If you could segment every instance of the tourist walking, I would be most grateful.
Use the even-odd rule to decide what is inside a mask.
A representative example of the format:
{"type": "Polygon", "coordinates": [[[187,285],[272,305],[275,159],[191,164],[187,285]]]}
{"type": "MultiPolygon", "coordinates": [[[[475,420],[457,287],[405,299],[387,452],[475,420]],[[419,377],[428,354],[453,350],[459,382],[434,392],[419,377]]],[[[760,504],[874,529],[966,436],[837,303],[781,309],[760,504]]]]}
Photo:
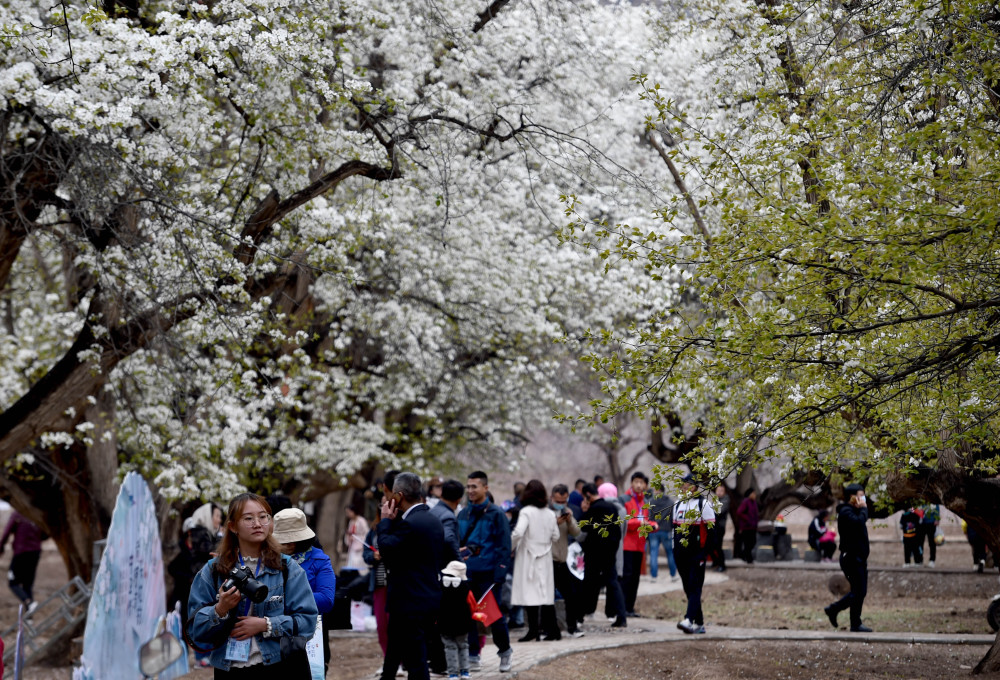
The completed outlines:
{"type": "Polygon", "coordinates": [[[475,630],[468,600],[470,592],[465,562],[457,561],[450,561],[442,571],[442,599],[438,623],[438,627],[445,654],[449,680],[466,679],[470,678],[468,635],[475,630]]]}
{"type": "Polygon", "coordinates": [[[40,557],[43,537],[42,531],[32,522],[16,511],[13,511],[0,538],[0,556],[4,552],[8,539],[12,538],[12,556],[8,572],[8,584],[10,589],[26,608],[26,615],[33,614],[38,605],[33,598],[33,586],[40,557]]]}
{"type": "Polygon", "coordinates": [[[922,566],[922,546],[923,538],[920,532],[921,515],[919,510],[913,506],[904,510],[900,516],[899,525],[901,530],[904,553],[904,567],[910,567],[912,557],[915,566],[922,566]]]}
{"type": "Polygon", "coordinates": [[[938,504],[925,504],[918,509],[923,513],[920,525],[921,547],[922,551],[925,538],[927,543],[928,559],[928,567],[933,568],[935,567],[937,545],[937,534],[939,527],[941,518],[940,507],[938,504]]]}
{"type": "Polygon", "coordinates": [[[605,587],[607,604],[616,617],[611,627],[627,627],[625,603],[616,566],[621,543],[621,531],[619,510],[609,499],[602,498],[594,484],[586,484],[583,491],[588,507],[583,518],[585,535],[582,540],[585,567],[584,588],[584,614],[596,612],[600,588],[605,587]]]}
{"type": "Polygon", "coordinates": [[[581,583],[571,572],[567,562],[569,554],[569,537],[580,537],[581,531],[572,511],[568,504],[569,493],[567,485],[557,484],[552,489],[550,507],[556,515],[560,538],[552,547],[552,556],[555,587],[562,597],[564,603],[567,633],[574,638],[584,636],[578,627],[583,615],[579,603],[581,583]]]}
{"type": "Polygon", "coordinates": [[[715,511],[711,502],[698,495],[698,488],[693,474],[689,473],[682,478],[682,490],[691,498],[675,503],[672,519],[674,527],[674,553],[687,601],[686,615],[676,626],[686,634],[705,634],[703,610],[701,603],[707,557],[714,544],[711,527],[716,519],[715,511]]]}
{"type": "Polygon", "coordinates": [[[838,627],[837,620],[838,613],[846,609],[850,609],[850,631],[855,632],[871,632],[870,628],[863,625],[861,615],[867,591],[868,572],[867,563],[870,547],[866,523],[868,519],[868,512],[864,488],[858,484],[849,484],[845,490],[845,502],[840,503],[837,508],[838,520],[838,532],[840,536],[840,562],[841,568],[850,586],[850,592],[842,598],[824,609],[825,613],[834,627],[838,627]]]}
{"type": "Polygon", "coordinates": [[[515,554],[511,601],[512,605],[524,607],[528,629],[526,634],[517,641],[524,642],[540,639],[543,632],[545,640],[557,640],[561,638],[556,619],[555,608],[555,591],[552,546],[561,539],[555,513],[548,507],[548,498],[544,485],[538,479],[532,479],[525,486],[520,497],[521,509],[511,537],[515,554]],[[539,618],[541,614],[541,629],[539,618]]]}
{"type": "Polygon", "coordinates": [[[656,522],[649,521],[646,493],[649,481],[644,473],[637,471],[631,476],[630,487],[626,494],[625,511],[627,518],[626,529],[623,545],[623,557],[622,578],[625,601],[626,615],[634,617],[639,615],[634,611],[645,552],[646,538],[642,528],[651,524],[652,529],[656,528],[656,522]]]}
{"type": "MultiPolygon", "coordinates": [[[[489,500],[488,476],[482,471],[473,471],[467,478],[466,491],[469,503],[458,515],[460,552],[466,565],[469,584],[474,597],[479,601],[490,588],[497,602],[501,603],[501,595],[511,558],[511,532],[509,523],[503,511],[489,500]]],[[[500,659],[499,672],[509,672],[512,667],[512,653],[506,619],[503,615],[489,627],[500,659]]],[[[477,670],[480,665],[480,643],[478,634],[469,634],[470,669],[477,670]]]]}
{"type": "Polygon", "coordinates": [[[649,555],[649,571],[651,579],[654,583],[658,577],[658,559],[659,549],[662,545],[667,558],[670,577],[672,581],[677,580],[677,568],[673,552],[672,535],[673,531],[672,516],[674,500],[664,492],[661,485],[660,493],[650,498],[649,517],[657,523],[656,530],[646,536],[649,555]]]}

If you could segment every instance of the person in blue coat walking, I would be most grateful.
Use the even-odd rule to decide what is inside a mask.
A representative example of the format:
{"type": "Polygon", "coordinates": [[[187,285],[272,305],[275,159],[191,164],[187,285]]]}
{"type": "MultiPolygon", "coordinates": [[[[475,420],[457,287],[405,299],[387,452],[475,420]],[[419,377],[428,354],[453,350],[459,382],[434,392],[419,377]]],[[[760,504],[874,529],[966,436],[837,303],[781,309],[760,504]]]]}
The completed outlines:
{"type": "MultiPolygon", "coordinates": [[[[320,616],[324,615],[333,609],[336,590],[336,578],[329,556],[315,545],[315,534],[308,526],[304,512],[297,508],[289,508],[279,512],[274,516],[272,536],[282,545],[282,551],[289,556],[305,570],[320,616]]],[[[322,641],[325,670],[328,670],[330,658],[328,627],[324,618],[322,641]]]]}

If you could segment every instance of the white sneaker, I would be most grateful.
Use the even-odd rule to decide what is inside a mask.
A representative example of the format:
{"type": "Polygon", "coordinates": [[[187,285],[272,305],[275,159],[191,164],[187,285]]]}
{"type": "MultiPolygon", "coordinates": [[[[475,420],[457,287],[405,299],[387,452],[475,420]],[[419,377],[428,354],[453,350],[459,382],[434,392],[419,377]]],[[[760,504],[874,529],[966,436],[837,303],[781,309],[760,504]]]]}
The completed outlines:
{"type": "Polygon", "coordinates": [[[32,601],[28,606],[24,616],[31,617],[38,607],[38,601],[32,601]]]}
{"type": "Polygon", "coordinates": [[[677,623],[677,628],[686,633],[690,634],[693,628],[691,623],[686,617],[677,623]]]}
{"type": "Polygon", "coordinates": [[[931,568],[935,568],[935,562],[934,560],[930,560],[928,563],[928,567],[931,568]]]}
{"type": "Polygon", "coordinates": [[[512,656],[513,650],[510,648],[500,654],[500,658],[499,671],[502,673],[509,672],[512,668],[512,656]]]}
{"type": "Polygon", "coordinates": [[[469,668],[470,672],[477,672],[481,671],[481,665],[479,656],[474,656],[470,655],[468,658],[469,668]]]}
{"type": "Polygon", "coordinates": [[[585,635],[584,631],[578,629],[569,634],[571,637],[576,638],[580,638],[584,636],[585,635]]]}

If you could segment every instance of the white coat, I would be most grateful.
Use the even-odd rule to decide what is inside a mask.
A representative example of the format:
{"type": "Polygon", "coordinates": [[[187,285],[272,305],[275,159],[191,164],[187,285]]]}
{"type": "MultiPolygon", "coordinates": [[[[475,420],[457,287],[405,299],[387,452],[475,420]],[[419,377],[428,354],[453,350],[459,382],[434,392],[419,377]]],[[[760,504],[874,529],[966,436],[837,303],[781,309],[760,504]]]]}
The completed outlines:
{"type": "Polygon", "coordinates": [[[521,509],[512,537],[515,556],[511,601],[513,605],[530,606],[553,605],[555,592],[552,555],[552,545],[560,540],[560,533],[554,512],[548,507],[542,508],[526,506],[521,509]]]}

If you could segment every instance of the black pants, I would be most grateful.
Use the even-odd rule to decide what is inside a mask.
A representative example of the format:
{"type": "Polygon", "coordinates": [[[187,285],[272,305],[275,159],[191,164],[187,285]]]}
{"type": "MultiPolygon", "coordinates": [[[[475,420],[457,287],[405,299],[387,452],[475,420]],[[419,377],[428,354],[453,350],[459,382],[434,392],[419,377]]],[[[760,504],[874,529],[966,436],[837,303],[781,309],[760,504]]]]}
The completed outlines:
{"type": "Polygon", "coordinates": [[[554,605],[534,606],[527,605],[523,607],[525,614],[525,620],[528,627],[527,636],[530,638],[536,638],[540,632],[550,639],[559,639],[561,636],[558,626],[556,614],[554,605]]]}
{"type": "Polygon", "coordinates": [[[32,590],[41,551],[28,551],[15,554],[11,560],[9,570],[9,586],[11,590],[22,602],[27,603],[33,600],[32,590]]]}
{"type": "Polygon", "coordinates": [[[579,605],[579,593],[581,582],[572,575],[568,566],[565,562],[553,561],[554,575],[554,584],[563,599],[565,607],[567,631],[571,634],[577,630],[578,623],[582,616],[579,605]]]}
{"type": "Polygon", "coordinates": [[[937,545],[935,541],[935,536],[937,528],[933,523],[926,524],[922,523],[919,525],[921,549],[922,548],[924,539],[926,538],[928,545],[928,561],[936,561],[936,551],[937,545]]]}
{"type": "Polygon", "coordinates": [[[722,522],[718,522],[715,528],[714,537],[714,545],[710,557],[715,568],[726,569],[724,550],[724,538],[726,531],[726,524],[722,522]]]}
{"type": "Polygon", "coordinates": [[[408,680],[429,680],[429,673],[427,661],[427,633],[432,629],[435,612],[428,614],[412,614],[394,611],[390,613],[388,625],[388,640],[386,654],[384,659],[381,680],[394,680],[396,672],[401,664],[408,670],[408,680]]]}
{"type": "Polygon", "coordinates": [[[757,536],[757,531],[755,527],[754,529],[746,529],[739,531],[740,541],[740,548],[741,552],[740,557],[742,557],[746,563],[750,564],[754,562],[753,552],[756,544],[757,536]]]}
{"type": "Polygon", "coordinates": [[[850,609],[850,622],[851,628],[856,628],[862,624],[861,616],[863,605],[867,592],[868,573],[866,560],[847,556],[842,553],[840,559],[840,566],[850,585],[851,591],[842,598],[831,605],[831,609],[838,613],[843,610],[850,609]]]}
{"type": "Polygon", "coordinates": [[[630,613],[634,611],[640,579],[642,565],[645,553],[641,551],[632,551],[628,550],[623,552],[623,572],[622,579],[624,594],[626,611],[630,613]]]}
{"type": "MultiPolygon", "coordinates": [[[[484,595],[489,587],[493,586],[492,593],[501,609],[504,615],[490,626],[490,630],[493,642],[498,647],[498,653],[502,653],[510,648],[509,632],[506,619],[506,613],[501,604],[503,582],[494,582],[492,572],[468,572],[469,585],[474,597],[478,600],[484,595]]],[[[468,636],[469,648],[469,656],[478,657],[481,651],[478,631],[474,629],[468,636]]]]}
{"type": "Polygon", "coordinates": [[[693,623],[700,625],[704,625],[704,618],[701,603],[705,574],[705,565],[706,561],[702,548],[693,546],[683,546],[675,541],[674,550],[674,556],[687,600],[686,618],[693,623]]]}
{"type": "Polygon", "coordinates": [[[624,596],[615,566],[617,550],[613,549],[606,552],[598,550],[593,550],[585,554],[585,567],[584,590],[585,594],[584,609],[585,613],[592,613],[596,611],[598,602],[599,592],[602,586],[606,588],[606,610],[612,612],[618,621],[624,621],[626,612],[624,596]]]}
{"type": "Polygon", "coordinates": [[[921,565],[923,561],[922,554],[922,548],[923,538],[918,529],[916,536],[903,538],[904,556],[905,564],[911,564],[911,556],[915,564],[921,565]]]}

